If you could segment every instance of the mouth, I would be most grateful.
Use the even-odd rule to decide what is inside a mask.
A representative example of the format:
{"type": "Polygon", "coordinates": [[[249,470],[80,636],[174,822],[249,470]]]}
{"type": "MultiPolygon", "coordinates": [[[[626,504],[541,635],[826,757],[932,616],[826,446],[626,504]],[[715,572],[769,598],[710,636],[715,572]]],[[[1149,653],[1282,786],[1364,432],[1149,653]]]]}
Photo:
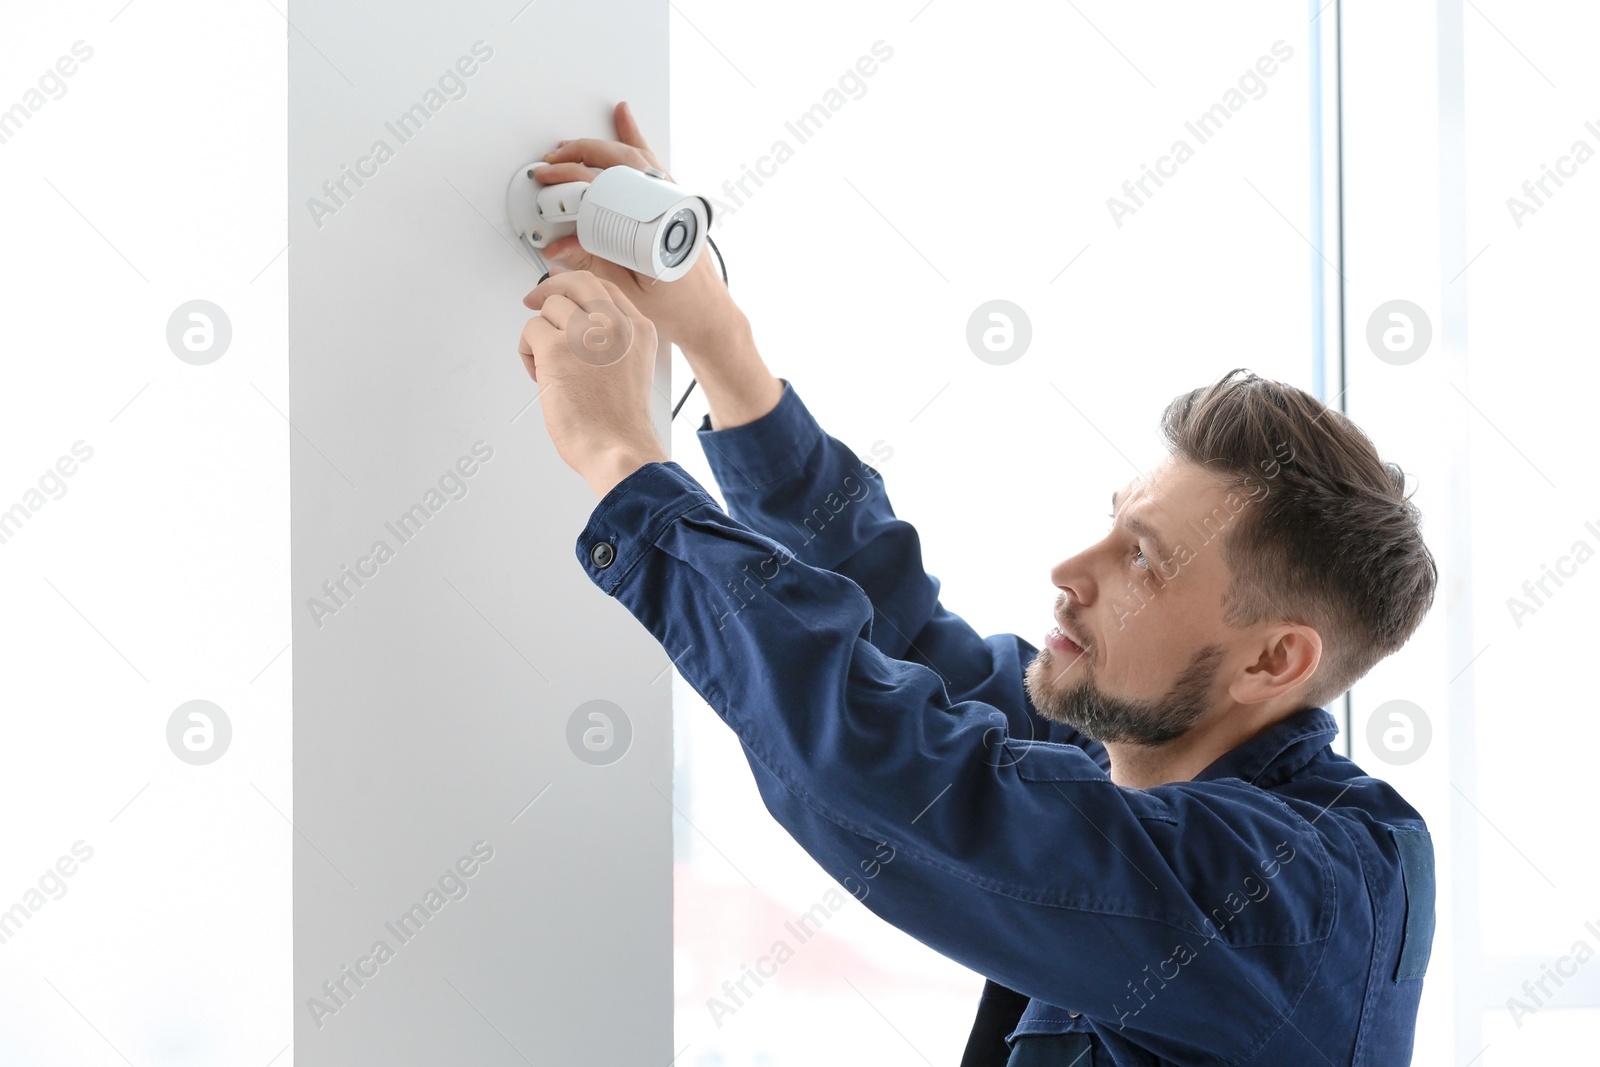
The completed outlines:
{"type": "Polygon", "coordinates": [[[1065,655],[1078,656],[1084,655],[1085,649],[1083,643],[1074,636],[1057,615],[1056,625],[1046,634],[1046,643],[1052,650],[1065,655]]]}

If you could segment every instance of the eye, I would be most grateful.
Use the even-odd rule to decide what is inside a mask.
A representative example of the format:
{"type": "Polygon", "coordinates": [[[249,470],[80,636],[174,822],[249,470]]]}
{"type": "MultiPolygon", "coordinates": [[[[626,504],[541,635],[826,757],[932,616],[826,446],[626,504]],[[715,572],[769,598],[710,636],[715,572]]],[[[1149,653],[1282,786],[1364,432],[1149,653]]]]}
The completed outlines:
{"type": "MultiPolygon", "coordinates": [[[[1135,565],[1142,569],[1149,570],[1149,562],[1142,551],[1136,544],[1133,549],[1133,558],[1139,561],[1135,565]]],[[[1115,513],[1108,513],[1108,518],[1115,521],[1115,513]]]]}

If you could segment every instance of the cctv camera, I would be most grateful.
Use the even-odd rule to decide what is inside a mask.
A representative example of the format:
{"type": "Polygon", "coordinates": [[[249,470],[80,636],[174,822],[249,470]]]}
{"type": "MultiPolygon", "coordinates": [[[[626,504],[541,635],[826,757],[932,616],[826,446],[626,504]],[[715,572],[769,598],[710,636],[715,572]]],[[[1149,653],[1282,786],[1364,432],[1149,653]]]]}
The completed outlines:
{"type": "Polygon", "coordinates": [[[509,219],[519,237],[538,250],[574,232],[585,251],[662,281],[674,281],[689,271],[707,239],[712,208],[705,197],[687,195],[653,167],[649,173],[622,164],[602,169],[591,182],[575,181],[543,186],[532,175],[539,163],[530,163],[514,173],[507,193],[509,219]]]}

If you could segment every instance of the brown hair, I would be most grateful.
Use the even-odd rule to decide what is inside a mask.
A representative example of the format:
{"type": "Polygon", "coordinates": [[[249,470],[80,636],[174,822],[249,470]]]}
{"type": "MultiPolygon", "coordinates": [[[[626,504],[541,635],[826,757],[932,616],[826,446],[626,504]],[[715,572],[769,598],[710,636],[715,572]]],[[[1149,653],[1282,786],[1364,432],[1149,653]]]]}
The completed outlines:
{"type": "Polygon", "coordinates": [[[1302,706],[1325,706],[1408,640],[1432,605],[1438,570],[1420,531],[1421,513],[1405,494],[1405,474],[1396,464],[1381,460],[1372,442],[1354,422],[1301,389],[1235,367],[1211,385],[1174,397],[1161,416],[1161,427],[1172,455],[1210,470],[1229,492],[1266,484],[1267,490],[1246,508],[1223,541],[1223,555],[1234,577],[1224,598],[1224,620],[1232,626],[1251,626],[1267,618],[1309,624],[1323,639],[1322,659],[1303,692],[1302,706]]]}

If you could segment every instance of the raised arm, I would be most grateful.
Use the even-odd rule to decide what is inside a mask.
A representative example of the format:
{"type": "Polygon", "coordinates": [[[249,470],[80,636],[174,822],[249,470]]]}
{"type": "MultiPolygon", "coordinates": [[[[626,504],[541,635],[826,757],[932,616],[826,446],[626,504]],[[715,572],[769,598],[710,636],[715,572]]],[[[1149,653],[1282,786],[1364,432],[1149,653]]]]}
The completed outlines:
{"type": "MultiPolygon", "coordinates": [[[[1012,736],[1081,745],[1105,769],[1104,749],[1071,727],[1042,718],[1028,700],[1022,682],[1027,663],[1038,650],[1012,633],[983,636],[940,602],[940,580],[925,572],[917,529],[893,512],[880,471],[820,427],[790,381],[770,374],[757,351],[747,323],[741,322],[722,343],[700,350],[692,359],[711,409],[696,433],[732,517],[775,540],[806,564],[847,577],[864,591],[874,611],[869,641],[885,655],[930,667],[940,677],[952,702],[980,699],[1005,711],[1012,736]]],[[[878,441],[869,452],[879,464],[892,453],[878,441]]]]}
{"type": "MultiPolygon", "coordinates": [[[[585,252],[571,236],[545,249],[552,271],[586,270],[617,285],[660,332],[683,350],[710,409],[698,433],[730,514],[792,550],[796,558],[848,577],[864,591],[875,612],[871,640],[884,654],[932,667],[954,700],[983,699],[1004,710],[1013,735],[1082,744],[1103,769],[1109,767],[1102,748],[1066,726],[1043,720],[1029,702],[1022,684],[1025,667],[1037,650],[1010,633],[984,638],[938,602],[939,582],[924,572],[917,532],[890,509],[878,472],[820,429],[786,381],[773,376],[757,352],[749,320],[734,302],[708,249],[680,280],[661,283],[585,252]]],[[[544,158],[548,166],[535,172],[541,182],[592,181],[601,167],[661,167],[625,102],[613,109],[617,139],[580,138],[564,142],[544,158]]],[[[749,580],[730,574],[730,584],[749,580]]]]}
{"type": "Polygon", "coordinates": [[[889,656],[879,647],[875,609],[855,580],[788,555],[781,544],[728,515],[679,464],[652,461],[624,478],[600,501],[576,543],[578,558],[595,584],[622,603],[661,644],[686,680],[739,735],[767,809],[828,873],[882,918],[960,963],[1030,997],[1077,1010],[1158,1050],[1203,1045],[1236,1062],[1278,1028],[1311,983],[1337,907],[1327,847],[1306,817],[1236,778],[1135,790],[1114,785],[1082,748],[1010,737],[1003,709],[979,700],[952,700],[941,677],[926,666],[889,656]],[[1158,996],[1144,983],[1164,965],[1215,994],[1214,1001],[1158,996]],[[1239,894],[1265,878],[1274,889],[1242,908],[1239,894]],[[736,577],[754,574],[761,584],[744,594],[732,590],[736,577]],[[1226,900],[1233,916],[1214,920],[1226,900]]]}

